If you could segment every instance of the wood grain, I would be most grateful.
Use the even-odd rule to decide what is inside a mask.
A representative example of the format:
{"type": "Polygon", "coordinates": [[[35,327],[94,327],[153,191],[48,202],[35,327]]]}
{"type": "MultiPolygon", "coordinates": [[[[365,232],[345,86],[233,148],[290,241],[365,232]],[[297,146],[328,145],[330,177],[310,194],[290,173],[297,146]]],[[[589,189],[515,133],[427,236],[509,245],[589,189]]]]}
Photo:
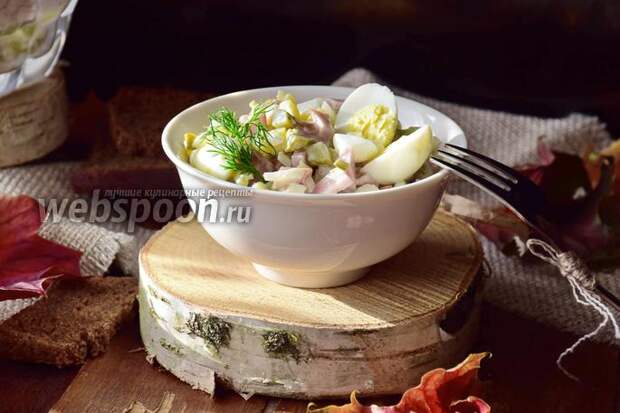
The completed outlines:
{"type": "Polygon", "coordinates": [[[60,397],[79,371],[79,367],[60,369],[54,366],[18,362],[7,360],[0,360],[0,413],[30,413],[47,412],[60,397]]]}
{"type": "Polygon", "coordinates": [[[113,340],[107,353],[100,357],[90,361],[84,366],[61,398],[50,411],[56,413],[101,413],[120,413],[134,401],[138,401],[148,408],[153,409],[158,406],[166,391],[175,394],[172,412],[196,412],[221,413],[225,412],[256,413],[264,411],[267,401],[257,396],[246,402],[239,396],[230,392],[219,393],[215,399],[200,391],[195,390],[163,370],[146,362],[144,351],[133,351],[142,347],[136,323],[128,326],[113,340]]]}
{"type": "Polygon", "coordinates": [[[381,328],[442,311],[451,305],[462,294],[478,271],[482,258],[482,253],[476,233],[468,224],[444,212],[438,212],[417,241],[396,256],[374,266],[363,279],[343,287],[324,289],[299,289],[280,285],[261,278],[249,262],[234,255],[215,242],[195,220],[188,223],[175,222],[168,225],[151,238],[140,254],[141,268],[160,288],[183,300],[226,315],[234,315],[300,326],[350,328],[381,328]]]}

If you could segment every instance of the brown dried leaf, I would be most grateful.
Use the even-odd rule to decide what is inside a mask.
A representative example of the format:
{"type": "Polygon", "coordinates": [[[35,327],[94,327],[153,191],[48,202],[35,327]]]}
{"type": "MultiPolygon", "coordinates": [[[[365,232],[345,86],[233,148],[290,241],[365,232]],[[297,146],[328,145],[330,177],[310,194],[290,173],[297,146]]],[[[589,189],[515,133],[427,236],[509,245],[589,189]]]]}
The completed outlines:
{"type": "Polygon", "coordinates": [[[481,360],[486,357],[488,353],[470,354],[464,361],[454,368],[447,370],[440,368],[428,372],[422,377],[419,385],[406,391],[399,403],[393,406],[364,406],[357,400],[355,391],[351,395],[351,403],[343,406],[329,406],[322,408],[315,408],[312,404],[308,406],[307,413],[490,413],[490,406],[480,399],[471,395],[477,392],[478,384],[477,371],[479,370],[481,360]]]}

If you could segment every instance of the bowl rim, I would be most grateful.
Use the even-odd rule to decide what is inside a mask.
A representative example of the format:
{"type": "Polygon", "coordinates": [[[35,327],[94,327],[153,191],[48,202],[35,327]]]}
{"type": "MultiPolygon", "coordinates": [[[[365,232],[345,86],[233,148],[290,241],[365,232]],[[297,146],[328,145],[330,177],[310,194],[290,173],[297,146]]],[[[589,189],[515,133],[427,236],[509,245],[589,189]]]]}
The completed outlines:
{"type": "MultiPolygon", "coordinates": [[[[342,200],[356,198],[371,198],[380,197],[380,192],[386,195],[406,192],[425,185],[438,184],[446,178],[451,172],[446,169],[441,169],[437,172],[429,176],[401,186],[374,191],[328,194],[315,194],[286,192],[255,188],[244,186],[212,176],[195,168],[188,163],[181,160],[173,151],[170,144],[170,131],[175,124],[190,111],[194,111],[216,100],[233,97],[239,94],[245,95],[273,90],[292,88],[326,88],[338,90],[344,92],[352,92],[356,88],[327,85],[281,85],[243,90],[216,96],[197,103],[185,109],[176,115],[167,123],[162,132],[161,142],[164,152],[170,161],[180,170],[196,178],[208,181],[212,184],[229,189],[250,191],[254,194],[268,197],[311,200],[342,200]]],[[[467,138],[463,130],[453,119],[436,109],[412,99],[394,94],[397,98],[408,100],[429,110],[452,122],[464,138],[464,147],[468,146],[467,138]]]]}

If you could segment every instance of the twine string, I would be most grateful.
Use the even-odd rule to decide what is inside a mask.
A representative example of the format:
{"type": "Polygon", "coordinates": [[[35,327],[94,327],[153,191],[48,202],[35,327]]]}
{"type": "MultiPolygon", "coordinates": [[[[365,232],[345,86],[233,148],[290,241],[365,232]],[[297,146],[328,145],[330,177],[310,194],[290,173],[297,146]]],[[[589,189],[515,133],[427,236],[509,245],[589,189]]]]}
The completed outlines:
{"type": "Polygon", "coordinates": [[[590,272],[583,261],[574,252],[561,252],[542,240],[536,239],[529,239],[526,243],[528,250],[535,256],[542,260],[555,266],[570,284],[573,296],[578,303],[586,307],[590,307],[602,317],[601,321],[595,329],[579,338],[574,344],[561,353],[556,361],[557,366],[562,372],[573,380],[578,381],[577,377],[568,371],[563,365],[564,358],[574,352],[579,345],[599,334],[609,323],[613,326],[615,339],[620,339],[620,327],[611,310],[594,292],[596,285],[596,279],[590,272]]]}

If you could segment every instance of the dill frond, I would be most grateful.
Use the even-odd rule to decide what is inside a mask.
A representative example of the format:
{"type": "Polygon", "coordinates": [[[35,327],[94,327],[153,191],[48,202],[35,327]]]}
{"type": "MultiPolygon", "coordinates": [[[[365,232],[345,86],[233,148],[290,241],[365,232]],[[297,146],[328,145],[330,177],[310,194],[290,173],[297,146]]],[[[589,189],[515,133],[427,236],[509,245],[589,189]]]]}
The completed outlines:
{"type": "Polygon", "coordinates": [[[224,167],[235,172],[251,174],[257,179],[263,180],[262,175],[253,164],[253,151],[255,150],[267,156],[273,156],[277,153],[269,140],[269,132],[260,119],[272,105],[264,103],[256,106],[252,111],[249,118],[245,123],[241,123],[234,112],[224,107],[213,113],[209,117],[210,122],[206,132],[209,137],[209,143],[214,148],[210,151],[219,154],[224,158],[224,167]]]}

